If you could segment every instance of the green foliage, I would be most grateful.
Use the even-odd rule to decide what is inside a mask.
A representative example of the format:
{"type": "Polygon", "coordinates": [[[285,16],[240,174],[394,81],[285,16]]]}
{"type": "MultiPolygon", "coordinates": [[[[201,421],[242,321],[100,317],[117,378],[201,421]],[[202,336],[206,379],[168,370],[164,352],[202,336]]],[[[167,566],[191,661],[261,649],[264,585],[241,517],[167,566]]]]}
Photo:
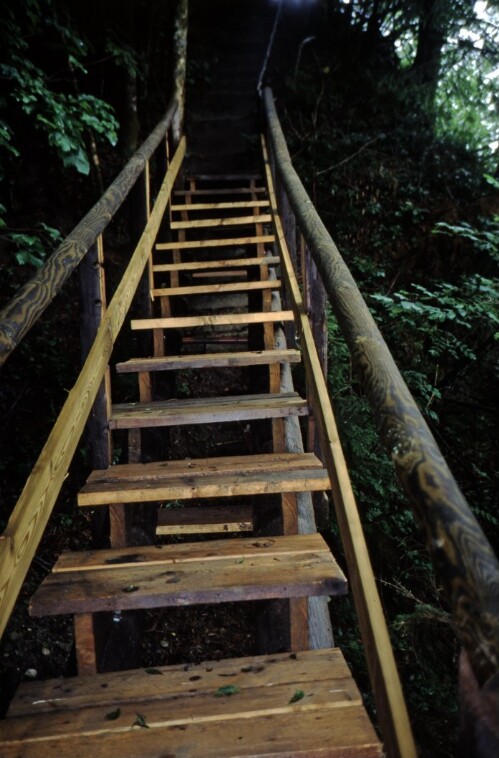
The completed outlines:
{"type": "Polygon", "coordinates": [[[78,75],[86,76],[85,59],[88,53],[88,44],[74,29],[68,17],[54,0],[32,0],[8,11],[0,19],[0,39],[5,57],[0,66],[0,72],[6,84],[6,95],[0,101],[0,162],[5,162],[2,153],[18,158],[24,146],[13,142],[14,130],[11,125],[12,120],[18,118],[14,104],[31,126],[41,132],[65,168],[72,168],[86,176],[90,171],[87,135],[116,144],[118,125],[110,105],[99,98],[79,91],[78,75]],[[42,39],[44,45],[50,44],[52,65],[46,63],[43,57],[36,54],[36,46],[42,39]]]}

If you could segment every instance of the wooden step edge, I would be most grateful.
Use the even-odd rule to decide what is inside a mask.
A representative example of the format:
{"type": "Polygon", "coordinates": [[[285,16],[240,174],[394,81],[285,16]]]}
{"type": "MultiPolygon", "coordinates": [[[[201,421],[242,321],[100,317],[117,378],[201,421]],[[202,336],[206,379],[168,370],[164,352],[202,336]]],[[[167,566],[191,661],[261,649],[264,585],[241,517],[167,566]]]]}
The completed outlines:
{"type": "Polygon", "coordinates": [[[272,243],[276,240],[275,235],[271,234],[258,235],[217,239],[202,239],[198,240],[157,243],[155,246],[156,251],[167,250],[198,249],[216,247],[238,247],[252,245],[257,245],[263,243],[272,243]]]}
{"type": "MultiPolygon", "coordinates": [[[[180,263],[160,264],[153,265],[153,271],[158,272],[175,272],[173,271],[186,272],[190,271],[197,272],[229,268],[246,268],[258,266],[260,267],[279,264],[280,260],[278,256],[265,256],[260,257],[213,260],[214,261],[192,261],[180,263]]],[[[216,275],[220,275],[219,271],[216,275]]]]}
{"type": "MultiPolygon", "coordinates": [[[[129,564],[86,571],[52,573],[45,579],[32,597],[29,608],[31,616],[93,613],[103,611],[121,611],[231,602],[242,602],[267,599],[344,595],[348,588],[343,572],[327,549],[308,553],[284,555],[269,549],[250,555],[241,550],[238,556],[218,557],[208,560],[195,560],[167,565],[141,565],[129,564]]],[[[241,538],[234,538],[235,543],[242,543],[241,538]]]]}
{"type": "Polygon", "coordinates": [[[178,425],[178,426],[246,421],[308,415],[309,410],[306,401],[298,397],[263,395],[257,400],[248,399],[243,396],[238,399],[232,398],[207,398],[202,405],[193,401],[157,401],[149,403],[126,403],[112,406],[108,425],[110,429],[150,428],[155,427],[178,425]]]}
{"type": "Polygon", "coordinates": [[[245,367],[253,365],[269,365],[277,363],[299,363],[301,359],[300,351],[293,349],[277,349],[271,350],[232,352],[225,352],[193,354],[146,358],[136,358],[116,364],[116,371],[121,374],[154,371],[160,371],[177,370],[185,368],[224,367],[245,367]]]}
{"type": "Polygon", "coordinates": [[[174,212],[186,212],[202,210],[227,210],[243,208],[249,208],[270,207],[270,201],[261,199],[259,200],[236,201],[204,203],[205,202],[198,203],[172,204],[170,208],[174,212]]]}
{"type": "Polygon", "coordinates": [[[52,573],[78,572],[93,571],[102,569],[121,570],[127,566],[159,566],[200,561],[210,562],[226,558],[256,557],[269,553],[276,557],[291,555],[297,556],[310,554],[330,552],[323,536],[316,532],[308,534],[266,537],[249,537],[222,539],[213,539],[209,541],[150,545],[135,547],[127,547],[118,549],[108,548],[80,551],[65,551],[60,555],[52,569],[52,573]]]}
{"type": "Polygon", "coordinates": [[[189,507],[185,507],[168,509],[162,508],[158,509],[156,533],[159,536],[176,535],[211,534],[249,532],[253,531],[253,510],[251,506],[211,506],[189,507]]]}
{"type": "Polygon", "coordinates": [[[257,323],[294,321],[294,317],[293,310],[283,311],[254,312],[175,317],[156,318],[146,319],[131,319],[131,330],[150,329],[165,329],[174,328],[179,329],[203,326],[247,325],[257,323]]]}
{"type": "Polygon", "coordinates": [[[197,228],[222,228],[228,226],[247,226],[264,223],[269,223],[273,220],[271,214],[260,214],[260,215],[237,217],[224,217],[213,219],[203,219],[183,221],[172,221],[169,226],[173,230],[183,230],[197,228]]]}
{"type": "Polygon", "coordinates": [[[276,280],[224,283],[184,286],[164,288],[155,288],[151,290],[152,297],[165,297],[195,295],[203,295],[225,293],[267,290],[279,289],[281,286],[281,280],[276,280]]]}
{"type": "Polygon", "coordinates": [[[183,196],[187,195],[198,196],[221,195],[261,194],[266,194],[267,190],[265,186],[257,186],[253,188],[245,187],[221,188],[212,188],[214,189],[205,188],[189,190],[174,190],[173,195],[176,196],[183,196]]]}
{"type": "Polygon", "coordinates": [[[170,502],[188,500],[223,498],[237,498],[247,496],[255,497],[264,495],[305,492],[323,492],[332,488],[326,469],[307,469],[272,473],[256,472],[251,475],[241,474],[215,474],[198,477],[186,475],[177,479],[159,479],[155,482],[136,482],[126,481],[120,484],[111,485],[93,483],[85,485],[79,493],[77,500],[79,507],[94,507],[125,503],[170,502]]]}

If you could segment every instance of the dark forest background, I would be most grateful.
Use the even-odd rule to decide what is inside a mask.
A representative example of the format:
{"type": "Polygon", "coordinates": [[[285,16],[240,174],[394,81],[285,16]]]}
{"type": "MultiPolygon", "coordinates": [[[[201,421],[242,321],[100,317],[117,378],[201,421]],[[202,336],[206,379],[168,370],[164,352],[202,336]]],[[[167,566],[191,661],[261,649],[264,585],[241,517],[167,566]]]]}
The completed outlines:
{"type": "MultiPolygon", "coordinates": [[[[498,141],[499,3],[462,0],[319,0],[284,4],[268,72],[296,168],[353,273],[415,397],[470,504],[496,551],[499,545],[497,410],[499,367],[499,192],[498,141]]],[[[0,302],[3,306],[92,205],[166,109],[172,85],[172,31],[176,2],[135,0],[78,3],[55,0],[29,0],[23,3],[1,2],[0,27],[0,302]]],[[[458,651],[448,611],[441,599],[418,527],[394,479],[391,464],[381,447],[367,406],[350,371],[349,358],[333,316],[329,316],[329,385],[343,437],[421,755],[454,756],[457,725],[456,663],[458,651]]],[[[1,524],[2,528],[80,365],[77,293],[71,286],[2,370],[1,524]]],[[[363,691],[369,689],[353,610],[347,600],[333,621],[337,643],[342,646],[363,691]]],[[[208,45],[188,51],[188,98],[209,84],[214,55],[208,45]]],[[[79,526],[70,495],[55,516],[61,530],[79,526]]],[[[121,257],[126,229],[117,226],[110,256],[121,257]]],[[[82,446],[76,464],[85,470],[85,450],[82,446]]],[[[327,527],[335,541],[334,520],[327,527]]]]}

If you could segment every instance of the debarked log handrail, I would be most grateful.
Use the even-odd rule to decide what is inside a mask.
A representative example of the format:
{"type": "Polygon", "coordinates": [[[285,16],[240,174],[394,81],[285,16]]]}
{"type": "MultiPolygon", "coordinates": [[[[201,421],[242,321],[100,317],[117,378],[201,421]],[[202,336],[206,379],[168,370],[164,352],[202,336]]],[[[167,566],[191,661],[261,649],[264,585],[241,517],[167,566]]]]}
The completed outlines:
{"type": "Polygon", "coordinates": [[[55,297],[87,252],[107,226],[128,195],[144,168],[171,126],[177,107],[177,100],[172,98],[164,116],[98,201],[63,241],[30,281],[23,285],[17,293],[0,312],[0,367],[4,363],[55,297]]]}
{"type": "Polygon", "coordinates": [[[4,532],[0,537],[0,636],[2,635],[59,493],[107,367],[117,337],[126,317],[154,244],[171,194],[172,188],[185,154],[186,142],[183,136],[165,176],[149,219],[100,325],[83,367],[65,402],[48,438],[16,504],[4,532]]]}
{"type": "Polygon", "coordinates": [[[380,430],[380,437],[394,464],[397,476],[425,532],[438,583],[442,585],[451,609],[454,626],[458,637],[468,655],[478,683],[482,686],[498,669],[499,641],[499,562],[453,477],[386,344],[350,272],[331,237],[318,215],[292,164],[275,106],[272,91],[266,87],[263,97],[265,110],[276,167],[303,235],[322,278],[332,308],[350,350],[354,369],[360,377],[362,387],[370,403],[380,430]]]}

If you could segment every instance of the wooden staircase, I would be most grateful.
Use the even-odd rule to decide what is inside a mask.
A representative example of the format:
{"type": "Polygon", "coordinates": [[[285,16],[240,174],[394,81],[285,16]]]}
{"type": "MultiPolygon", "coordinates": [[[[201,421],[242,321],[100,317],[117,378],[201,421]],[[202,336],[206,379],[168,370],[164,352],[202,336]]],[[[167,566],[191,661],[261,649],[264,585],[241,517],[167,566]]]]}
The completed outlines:
{"type": "Polygon", "coordinates": [[[286,450],[285,423],[289,417],[307,417],[308,401],[295,392],[281,390],[281,366],[300,362],[300,351],[276,346],[275,330],[294,318],[275,298],[282,285],[274,270],[278,261],[268,197],[261,177],[250,175],[186,177],[170,207],[171,238],[157,243],[149,270],[151,295],[155,312],[130,323],[133,331],[151,334],[152,354],[117,363],[118,375],[138,374],[138,400],[116,403],[109,408],[109,429],[128,438],[128,461],[92,473],[78,496],[79,507],[110,510],[110,548],[63,553],[30,602],[31,615],[73,614],[79,676],[55,681],[22,684],[0,729],[0,755],[4,758],[83,756],[129,758],[272,756],[379,756],[383,752],[339,648],[308,651],[307,597],[345,595],[346,579],[320,534],[298,534],[297,493],[330,490],[329,476],[314,453],[286,450]],[[102,615],[190,605],[289,599],[290,650],[220,661],[99,673],[99,620],[102,615]],[[234,455],[213,455],[213,446],[205,454],[176,456],[171,437],[167,438],[168,456],[150,459],[156,435],[186,429],[196,438],[196,426],[212,441],[222,426],[232,424],[253,443],[249,453],[238,441],[234,455]],[[133,544],[130,531],[136,509],[146,503],[154,510],[155,544],[133,544]],[[267,497],[281,496],[281,527],[275,534],[264,527],[267,497]],[[191,392],[181,398],[170,378],[187,375],[191,392]],[[266,430],[267,450],[259,447],[260,436],[252,434],[255,424],[266,430]],[[214,381],[214,372],[232,371],[229,381],[214,381]],[[194,394],[191,388],[202,387],[207,376],[207,393],[194,394]],[[247,379],[233,380],[236,371],[247,379]]]}

